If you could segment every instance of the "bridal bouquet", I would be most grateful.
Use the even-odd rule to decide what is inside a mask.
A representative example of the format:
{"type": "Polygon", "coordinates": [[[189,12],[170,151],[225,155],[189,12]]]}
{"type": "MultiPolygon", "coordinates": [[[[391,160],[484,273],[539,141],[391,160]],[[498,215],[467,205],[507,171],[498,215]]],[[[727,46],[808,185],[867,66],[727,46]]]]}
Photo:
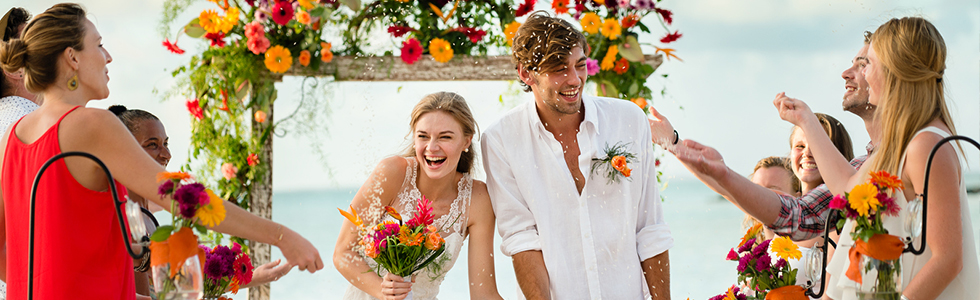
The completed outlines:
{"type": "Polygon", "coordinates": [[[847,277],[861,285],[858,290],[859,294],[869,299],[899,299],[901,295],[901,263],[900,258],[905,245],[901,238],[889,234],[883,223],[883,216],[897,217],[901,209],[891,195],[903,188],[901,179],[884,171],[871,172],[869,181],[856,186],[849,192],[834,197],[830,204],[831,208],[839,210],[843,218],[838,223],[838,228],[842,227],[846,219],[853,221],[855,225],[850,234],[855,244],[849,251],[850,265],[846,273],[847,277]],[[868,277],[874,278],[873,282],[865,285],[862,279],[868,277]]]}
{"type": "Polygon", "coordinates": [[[227,291],[237,293],[240,287],[251,282],[253,273],[253,267],[249,256],[242,250],[242,246],[238,243],[234,243],[232,249],[226,246],[220,245],[210,248],[203,245],[199,246],[206,254],[206,259],[204,265],[204,299],[217,299],[227,291]]]}
{"type": "Polygon", "coordinates": [[[377,262],[379,269],[375,271],[379,273],[381,267],[393,274],[406,278],[430,264],[445,251],[445,242],[439,233],[439,229],[433,225],[432,207],[431,202],[423,196],[417,203],[416,210],[411,219],[403,222],[401,215],[393,207],[385,206],[386,213],[398,221],[397,223],[390,221],[383,222],[368,229],[363,224],[352,207],[350,212],[340,211],[347,219],[356,225],[362,232],[362,238],[360,242],[365,254],[377,262]]]}
{"type": "Polygon", "coordinates": [[[159,226],[151,237],[151,265],[154,284],[159,299],[173,299],[201,293],[201,266],[205,264],[205,252],[198,247],[198,237],[193,233],[194,229],[203,234],[207,232],[205,225],[212,227],[221,223],[225,217],[225,210],[223,200],[201,184],[193,181],[190,175],[182,172],[163,172],[158,175],[158,180],[164,180],[158,189],[159,195],[172,198],[172,225],[159,226]]]}
{"type": "Polygon", "coordinates": [[[757,299],[775,300],[784,299],[809,299],[805,295],[803,287],[796,285],[796,277],[798,270],[789,266],[787,259],[799,259],[803,256],[797,245],[788,238],[784,237],[761,241],[762,231],[761,223],[748,230],[737,248],[732,248],[725,259],[738,262],[737,270],[739,274],[738,281],[748,289],[754,290],[754,295],[748,296],[753,293],[740,292],[737,288],[731,289],[726,293],[711,299],[730,299],[734,300],[757,299]],[[774,253],[776,257],[770,256],[770,250],[774,253]],[[773,263],[774,257],[779,259],[773,263]]]}

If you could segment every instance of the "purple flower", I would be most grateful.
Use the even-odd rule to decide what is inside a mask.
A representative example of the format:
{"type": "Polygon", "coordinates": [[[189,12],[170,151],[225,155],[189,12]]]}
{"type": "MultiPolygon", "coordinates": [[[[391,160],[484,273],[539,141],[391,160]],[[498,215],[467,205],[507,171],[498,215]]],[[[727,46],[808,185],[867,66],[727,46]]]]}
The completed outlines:
{"type": "Polygon", "coordinates": [[[739,259],[739,263],[737,267],[737,272],[742,273],[746,271],[746,269],[750,267],[749,264],[750,266],[751,257],[747,255],[739,259]]]}
{"type": "Polygon", "coordinates": [[[203,184],[197,183],[190,183],[192,184],[183,185],[176,190],[173,197],[175,201],[176,201],[182,205],[196,205],[200,203],[201,196],[207,197],[207,193],[205,192],[205,188],[203,184]]]}
{"type": "Polygon", "coordinates": [[[739,246],[738,252],[740,253],[744,252],[749,251],[752,249],[754,239],[749,241],[748,241],[740,247],[739,246]]]}
{"type": "Polygon", "coordinates": [[[768,249],[769,246],[771,242],[771,240],[765,240],[760,244],[753,249],[752,252],[752,256],[755,257],[759,257],[765,253],[768,249]]]}
{"type": "Polygon", "coordinates": [[[738,254],[734,251],[734,248],[732,248],[728,254],[726,258],[726,260],[735,261],[739,259],[739,258],[738,254]]]}
{"type": "Polygon", "coordinates": [[[654,5],[652,0],[637,0],[636,3],[636,8],[642,10],[650,10],[654,9],[654,5]]]}
{"type": "Polygon", "coordinates": [[[226,246],[221,246],[219,245],[212,249],[206,256],[206,260],[204,268],[204,272],[207,277],[215,281],[220,278],[234,275],[233,265],[236,255],[233,251],[226,246]]]}
{"type": "Polygon", "coordinates": [[[589,58],[588,57],[586,62],[587,64],[587,72],[589,76],[592,76],[596,74],[600,71],[599,61],[595,59],[589,58]]]}
{"type": "Polygon", "coordinates": [[[707,300],[722,300],[724,299],[726,295],[725,294],[721,294],[710,298],[707,300]]]}
{"type": "Polygon", "coordinates": [[[884,212],[884,214],[891,216],[897,216],[901,208],[896,204],[894,198],[888,196],[883,192],[879,192],[877,197],[882,207],[878,210],[884,212]]]}
{"type": "Polygon", "coordinates": [[[174,185],[173,180],[167,180],[159,186],[158,190],[158,194],[162,196],[162,195],[166,195],[172,193],[173,191],[174,185]]]}
{"type": "Polygon", "coordinates": [[[757,259],[756,264],[756,270],[761,271],[765,271],[769,270],[771,264],[771,260],[770,256],[766,253],[757,259]]]}
{"type": "Polygon", "coordinates": [[[196,205],[186,204],[181,203],[183,204],[179,204],[179,211],[180,215],[184,218],[189,219],[193,218],[196,213],[196,205]]]}
{"type": "Polygon", "coordinates": [[[781,269],[787,265],[789,263],[784,259],[780,258],[776,263],[774,266],[774,268],[779,269],[781,269]]]}
{"type": "Polygon", "coordinates": [[[255,0],[245,0],[246,2],[249,6],[253,6],[254,8],[255,4],[255,0]]]}

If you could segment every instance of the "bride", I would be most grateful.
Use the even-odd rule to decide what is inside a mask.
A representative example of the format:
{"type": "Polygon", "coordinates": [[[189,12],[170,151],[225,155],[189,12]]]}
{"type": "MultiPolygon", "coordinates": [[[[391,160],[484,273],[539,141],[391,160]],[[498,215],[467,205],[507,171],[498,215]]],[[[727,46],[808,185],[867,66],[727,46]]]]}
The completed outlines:
{"type": "Polygon", "coordinates": [[[476,154],[471,142],[475,131],[476,123],[464,99],[456,93],[438,92],[424,97],[413,109],[410,122],[412,143],[402,156],[394,156],[383,159],[353,198],[351,206],[368,226],[394,218],[382,213],[385,206],[393,206],[402,216],[409,216],[415,211],[415,204],[423,195],[432,202],[435,226],[444,230],[439,234],[445,238],[446,251],[431,264],[414,275],[410,282],[383,269],[375,274],[376,262],[366,258],[363,251],[357,245],[360,238],[353,224],[345,221],[341,228],[333,257],[335,267],[352,285],[345,293],[343,299],[405,299],[411,290],[413,299],[435,299],[445,275],[455,262],[465,238],[471,235],[468,258],[470,298],[483,299],[500,299],[496,286],[492,253],[495,218],[485,183],[473,180],[470,174],[474,167],[476,154]]]}

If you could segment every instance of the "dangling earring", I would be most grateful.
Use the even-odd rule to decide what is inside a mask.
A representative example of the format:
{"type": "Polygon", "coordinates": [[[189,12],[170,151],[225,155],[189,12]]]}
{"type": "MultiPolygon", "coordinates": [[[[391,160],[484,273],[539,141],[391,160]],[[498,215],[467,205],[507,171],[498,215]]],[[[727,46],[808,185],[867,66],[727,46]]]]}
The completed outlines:
{"type": "Polygon", "coordinates": [[[71,91],[73,91],[77,89],[78,87],[78,77],[76,73],[68,82],[68,89],[71,91]]]}

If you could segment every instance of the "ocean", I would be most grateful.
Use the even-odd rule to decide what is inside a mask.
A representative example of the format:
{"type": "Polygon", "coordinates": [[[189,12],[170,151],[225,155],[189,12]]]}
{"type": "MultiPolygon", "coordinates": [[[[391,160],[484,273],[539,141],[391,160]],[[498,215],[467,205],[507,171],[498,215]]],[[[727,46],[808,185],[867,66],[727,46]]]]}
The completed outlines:
{"type": "MultiPolygon", "coordinates": [[[[740,210],[695,179],[677,178],[669,181],[663,193],[666,199],[663,203],[666,220],[671,227],[675,245],[670,251],[671,273],[671,291],[673,299],[705,299],[723,292],[736,281],[736,262],[725,261],[725,257],[731,247],[736,246],[744,232],[741,226],[744,215],[740,210]]],[[[332,264],[332,253],[343,217],[338,213],[337,208],[346,209],[357,187],[311,191],[279,192],[274,194],[273,220],[294,229],[312,242],[319,250],[325,264],[324,269],[313,274],[295,270],[271,285],[272,299],[339,299],[349,285],[332,264]]],[[[461,256],[441,286],[440,299],[468,299],[466,244],[461,256]]],[[[495,240],[495,265],[498,289],[504,299],[517,299],[517,285],[510,258],[499,253],[499,235],[495,240]]],[[[974,237],[980,230],[980,195],[971,193],[969,203],[974,237]]],[[[247,292],[241,291],[234,299],[247,299],[247,292]]],[[[278,250],[273,250],[273,260],[283,257],[278,250]]]]}

